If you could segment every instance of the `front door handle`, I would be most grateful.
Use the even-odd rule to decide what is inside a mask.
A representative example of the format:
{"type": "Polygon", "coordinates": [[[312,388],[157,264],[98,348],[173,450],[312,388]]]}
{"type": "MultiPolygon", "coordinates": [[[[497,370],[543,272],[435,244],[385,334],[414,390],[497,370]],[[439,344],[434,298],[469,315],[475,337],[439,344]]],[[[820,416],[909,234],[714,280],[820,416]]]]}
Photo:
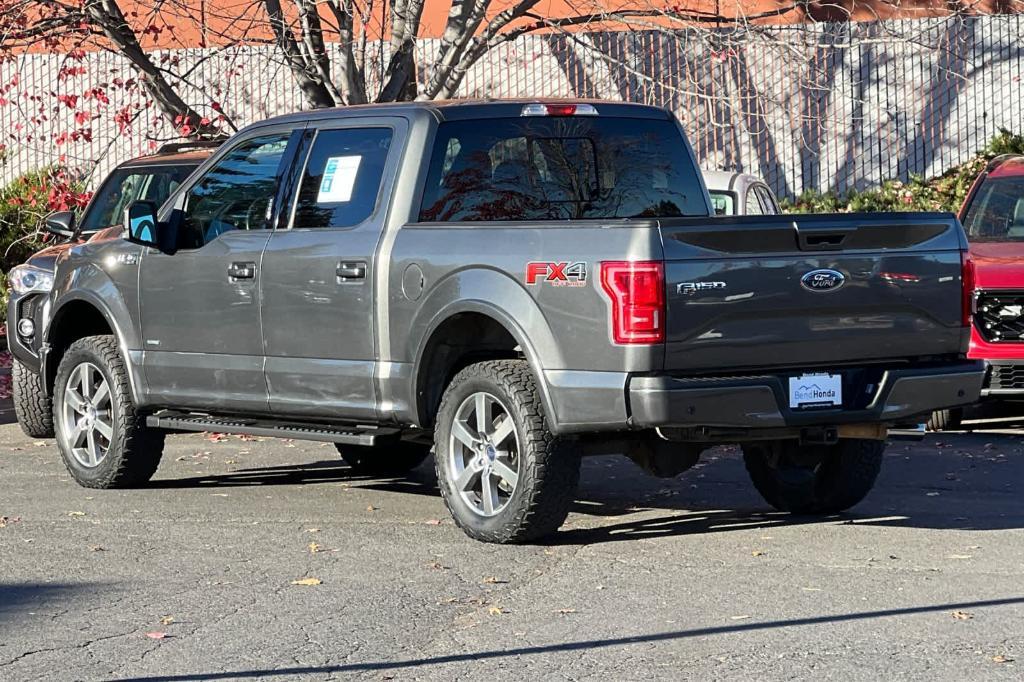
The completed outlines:
{"type": "Polygon", "coordinates": [[[345,281],[360,280],[365,278],[367,266],[365,262],[340,262],[336,269],[336,274],[340,281],[345,281]]]}
{"type": "Polygon", "coordinates": [[[255,278],[256,272],[256,262],[232,262],[228,269],[229,276],[232,280],[251,279],[255,278]]]}

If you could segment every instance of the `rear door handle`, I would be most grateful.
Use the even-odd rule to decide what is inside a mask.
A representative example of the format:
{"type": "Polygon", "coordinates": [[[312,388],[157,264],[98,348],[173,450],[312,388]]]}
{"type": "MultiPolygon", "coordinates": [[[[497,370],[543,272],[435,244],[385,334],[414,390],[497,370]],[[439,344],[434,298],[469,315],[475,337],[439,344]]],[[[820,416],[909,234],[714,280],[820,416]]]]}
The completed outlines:
{"type": "Polygon", "coordinates": [[[232,280],[251,279],[255,278],[256,272],[256,262],[234,262],[229,266],[228,271],[229,276],[232,280]]]}
{"type": "Polygon", "coordinates": [[[340,262],[336,269],[336,274],[340,281],[360,280],[365,278],[367,266],[365,262],[340,262]]]}

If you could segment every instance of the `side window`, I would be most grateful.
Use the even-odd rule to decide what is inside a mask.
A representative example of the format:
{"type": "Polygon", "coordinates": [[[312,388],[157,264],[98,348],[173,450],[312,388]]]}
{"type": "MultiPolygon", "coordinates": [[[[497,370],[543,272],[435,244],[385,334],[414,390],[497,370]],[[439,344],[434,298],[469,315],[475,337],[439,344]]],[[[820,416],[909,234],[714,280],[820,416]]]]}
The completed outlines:
{"type": "Polygon", "coordinates": [[[288,144],[289,133],[280,133],[251,139],[235,147],[201,178],[188,193],[178,239],[179,248],[199,248],[225,232],[236,230],[267,229],[273,200],[277,190],[279,167],[288,144]]]}
{"type": "Polygon", "coordinates": [[[745,213],[748,215],[761,215],[764,213],[754,188],[752,187],[747,190],[745,198],[745,213]]]}
{"type": "Polygon", "coordinates": [[[316,137],[301,182],[292,228],[342,228],[356,226],[371,216],[377,203],[382,177],[392,138],[392,130],[388,128],[364,128],[319,131],[316,137]]]}

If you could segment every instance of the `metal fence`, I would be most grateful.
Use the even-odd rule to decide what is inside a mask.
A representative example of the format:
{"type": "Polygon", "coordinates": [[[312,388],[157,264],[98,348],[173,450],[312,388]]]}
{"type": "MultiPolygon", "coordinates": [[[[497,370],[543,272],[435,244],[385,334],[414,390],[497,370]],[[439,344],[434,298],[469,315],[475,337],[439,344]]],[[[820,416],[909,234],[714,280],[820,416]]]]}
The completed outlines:
{"type": "MultiPolygon", "coordinates": [[[[681,119],[702,162],[709,169],[742,170],[764,176],[780,195],[792,196],[806,189],[844,191],[914,174],[932,176],[969,159],[1002,128],[1022,132],[1024,17],[1013,15],[790,26],[528,35],[492,50],[468,72],[458,95],[468,97],[565,96],[626,100],[666,106],[681,119]]],[[[119,55],[97,53],[86,56],[84,75],[61,75],[69,59],[61,55],[29,55],[0,66],[0,87],[14,78],[22,95],[0,110],[0,129],[11,131],[0,167],[0,183],[28,170],[60,161],[85,171],[93,184],[119,161],[150,151],[154,141],[174,138],[174,131],[136,92],[115,85],[133,74],[119,55]],[[88,98],[77,105],[96,117],[83,124],[75,120],[76,111],[56,103],[59,93],[79,94],[97,85],[105,91],[110,103],[88,98]],[[113,113],[127,107],[134,117],[123,131],[113,113]],[[89,133],[71,140],[60,134],[87,128],[89,133]]],[[[157,54],[163,66],[177,74],[178,88],[189,102],[220,102],[237,125],[303,108],[304,102],[287,69],[269,46],[239,46],[214,50],[186,50],[157,54]]],[[[437,48],[436,41],[422,40],[417,47],[422,80],[437,48]]],[[[369,70],[376,74],[387,55],[380,49],[369,70]]]]}

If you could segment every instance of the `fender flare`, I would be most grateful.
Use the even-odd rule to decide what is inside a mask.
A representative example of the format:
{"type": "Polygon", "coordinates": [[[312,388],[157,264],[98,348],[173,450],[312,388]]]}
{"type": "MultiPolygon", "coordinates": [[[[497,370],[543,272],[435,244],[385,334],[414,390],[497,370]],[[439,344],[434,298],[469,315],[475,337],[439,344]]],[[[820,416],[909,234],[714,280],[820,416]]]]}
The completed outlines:
{"type": "Polygon", "coordinates": [[[495,284],[494,277],[505,280],[500,287],[484,286],[471,286],[475,296],[454,300],[437,308],[432,315],[417,343],[413,364],[411,400],[412,414],[420,417],[420,400],[416,388],[426,351],[438,329],[455,315],[466,313],[480,314],[492,318],[508,332],[518,345],[535,375],[543,404],[552,431],[557,433],[559,429],[544,368],[560,363],[561,356],[550,329],[546,323],[534,324],[528,331],[519,321],[530,318],[545,320],[541,308],[517,282],[492,270],[474,269],[454,273],[434,287],[432,295],[425,298],[421,311],[430,309],[429,300],[441,295],[444,285],[457,284],[451,280],[464,280],[478,275],[489,284],[495,284]],[[480,297],[483,291],[500,292],[500,296],[480,297]],[[494,299],[503,297],[512,305],[503,305],[494,299]],[[515,313],[508,311],[509,307],[519,308],[515,313]]]}
{"type": "MultiPolygon", "coordinates": [[[[90,289],[76,289],[55,300],[52,305],[50,315],[44,330],[43,347],[47,351],[41,354],[41,374],[48,379],[44,382],[48,394],[53,394],[49,378],[57,369],[51,366],[55,360],[59,363],[59,358],[53,358],[50,353],[52,336],[55,326],[66,309],[73,304],[84,303],[95,309],[104,319],[116,339],[127,369],[134,403],[140,404],[141,388],[140,377],[129,354],[129,341],[122,326],[118,324],[116,315],[112,312],[107,301],[90,289]]],[[[116,300],[122,306],[124,315],[128,317],[128,310],[119,296],[116,300]]]]}

